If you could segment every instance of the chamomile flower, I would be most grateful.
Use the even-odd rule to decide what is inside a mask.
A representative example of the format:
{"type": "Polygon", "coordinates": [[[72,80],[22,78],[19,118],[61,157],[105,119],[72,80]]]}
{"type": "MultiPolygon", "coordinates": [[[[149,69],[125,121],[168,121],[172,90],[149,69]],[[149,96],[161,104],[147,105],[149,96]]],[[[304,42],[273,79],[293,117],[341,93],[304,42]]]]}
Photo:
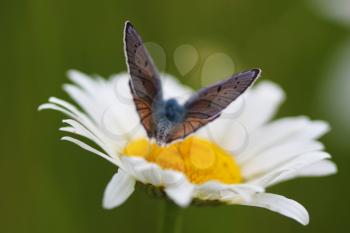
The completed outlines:
{"type": "MultiPolygon", "coordinates": [[[[329,130],[328,124],[322,121],[313,121],[306,117],[293,117],[271,120],[278,107],[284,99],[284,92],[275,84],[267,81],[261,82],[250,89],[223,111],[220,117],[184,139],[162,147],[147,138],[147,134],[141,124],[132,99],[128,84],[129,77],[127,73],[118,74],[107,80],[97,77],[91,77],[77,71],[71,71],[67,74],[73,83],[65,85],[64,89],[78,105],[81,109],[63,100],[52,97],[48,103],[41,105],[39,109],[52,109],[62,112],[70,119],[62,120],[67,125],[60,130],[89,139],[100,148],[94,148],[81,140],[70,136],[62,138],[106,159],[118,168],[105,189],[102,206],[109,209],[123,204],[134,191],[136,182],[158,189],[177,205],[185,207],[197,201],[208,203],[212,201],[228,204],[234,204],[261,207],[274,211],[291,218],[305,225],[309,223],[309,215],[303,206],[297,202],[280,195],[265,192],[271,186],[297,177],[310,176],[321,176],[334,174],[337,170],[328,153],[323,151],[324,146],[316,140],[329,130]]],[[[192,94],[192,90],[182,85],[167,74],[162,80],[165,98],[176,98],[181,102],[192,94]]]]}

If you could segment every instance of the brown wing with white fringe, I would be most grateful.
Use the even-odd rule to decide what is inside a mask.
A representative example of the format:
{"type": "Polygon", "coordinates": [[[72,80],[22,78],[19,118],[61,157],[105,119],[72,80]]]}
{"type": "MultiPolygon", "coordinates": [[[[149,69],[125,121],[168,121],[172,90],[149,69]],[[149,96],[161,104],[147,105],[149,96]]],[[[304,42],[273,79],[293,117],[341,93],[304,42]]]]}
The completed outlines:
{"type": "Polygon", "coordinates": [[[187,111],[184,121],[175,126],[171,132],[167,140],[167,143],[179,139],[184,138],[215,119],[220,116],[221,112],[231,103],[241,95],[259,76],[261,72],[260,69],[253,69],[239,73],[225,80],[219,82],[209,87],[202,89],[190,98],[185,104],[187,111]]]}
{"type": "Polygon", "coordinates": [[[153,105],[162,99],[162,92],[160,79],[156,68],[144,45],[140,36],[130,22],[126,22],[125,27],[124,35],[125,51],[127,59],[127,63],[131,80],[129,83],[130,88],[137,111],[141,122],[150,138],[154,137],[155,133],[155,127],[152,114],[153,105]]]}

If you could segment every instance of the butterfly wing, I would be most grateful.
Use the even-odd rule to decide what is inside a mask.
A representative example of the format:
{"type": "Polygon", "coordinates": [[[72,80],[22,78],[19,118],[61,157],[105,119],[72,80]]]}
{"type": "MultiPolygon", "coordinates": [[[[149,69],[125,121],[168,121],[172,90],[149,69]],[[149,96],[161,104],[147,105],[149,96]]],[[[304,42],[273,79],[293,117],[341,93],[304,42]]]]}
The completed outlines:
{"type": "Polygon", "coordinates": [[[253,69],[239,73],[225,80],[219,82],[211,86],[202,89],[190,98],[185,104],[187,111],[186,115],[183,121],[175,126],[171,132],[167,140],[167,143],[187,136],[217,118],[226,107],[236,99],[259,77],[261,70],[259,69],[253,69]]]}
{"type": "Polygon", "coordinates": [[[149,54],[144,46],[141,38],[130,22],[126,22],[125,26],[124,37],[125,53],[126,55],[128,68],[131,79],[129,83],[130,88],[133,98],[140,120],[146,131],[149,137],[154,137],[155,127],[153,120],[153,108],[157,102],[162,100],[162,93],[161,84],[158,72],[149,54]]]}

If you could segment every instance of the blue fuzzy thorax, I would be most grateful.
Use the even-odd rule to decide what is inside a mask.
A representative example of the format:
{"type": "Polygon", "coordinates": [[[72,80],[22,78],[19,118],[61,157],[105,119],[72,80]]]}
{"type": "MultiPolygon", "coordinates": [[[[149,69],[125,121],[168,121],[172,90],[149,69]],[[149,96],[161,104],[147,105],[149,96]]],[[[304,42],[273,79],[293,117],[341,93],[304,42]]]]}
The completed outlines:
{"type": "Polygon", "coordinates": [[[168,120],[175,123],[178,123],[182,121],[185,113],[185,110],[183,106],[179,105],[177,101],[174,99],[170,99],[165,102],[165,116],[167,119],[168,120]]]}
{"type": "Polygon", "coordinates": [[[154,121],[156,125],[156,136],[155,134],[156,141],[160,144],[164,144],[169,134],[171,129],[177,124],[183,121],[186,111],[187,110],[174,99],[169,99],[169,100],[158,103],[155,109],[154,120],[154,121]]]}

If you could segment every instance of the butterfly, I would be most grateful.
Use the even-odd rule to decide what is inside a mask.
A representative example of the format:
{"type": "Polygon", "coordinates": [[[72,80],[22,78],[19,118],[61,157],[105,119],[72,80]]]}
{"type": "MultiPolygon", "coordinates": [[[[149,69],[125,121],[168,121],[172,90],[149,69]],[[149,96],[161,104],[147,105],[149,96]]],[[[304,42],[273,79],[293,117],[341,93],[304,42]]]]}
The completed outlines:
{"type": "Polygon", "coordinates": [[[141,38],[131,23],[127,21],[125,24],[124,35],[124,46],[128,71],[131,77],[129,81],[129,85],[133,100],[142,125],[150,139],[154,139],[158,145],[166,145],[176,140],[183,139],[207,124],[218,118],[223,110],[243,93],[260,76],[261,69],[251,69],[234,75],[224,80],[202,89],[189,98],[182,106],[174,99],[164,100],[160,76],[147,50],[144,46],[141,38]]]}

